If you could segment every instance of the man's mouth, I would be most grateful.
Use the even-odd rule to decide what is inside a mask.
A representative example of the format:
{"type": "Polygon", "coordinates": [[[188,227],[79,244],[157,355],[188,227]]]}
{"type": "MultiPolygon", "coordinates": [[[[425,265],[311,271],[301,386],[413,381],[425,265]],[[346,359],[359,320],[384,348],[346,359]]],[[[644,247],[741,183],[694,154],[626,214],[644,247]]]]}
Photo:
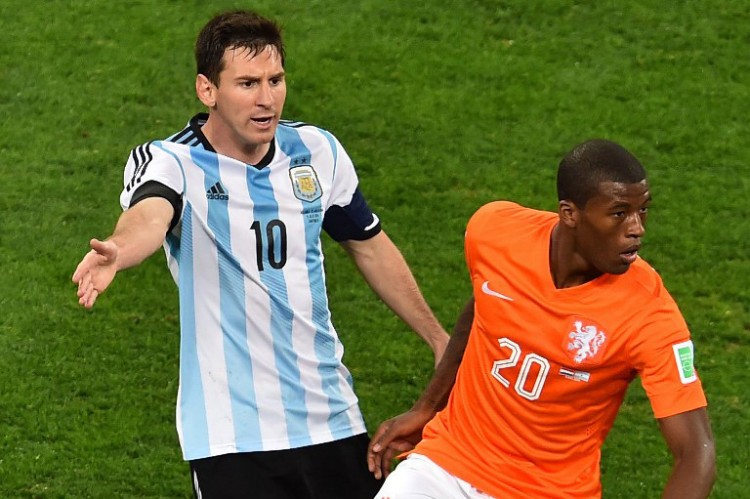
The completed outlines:
{"type": "Polygon", "coordinates": [[[265,116],[267,117],[262,117],[252,118],[252,121],[260,125],[267,125],[271,123],[273,118],[272,116],[265,116]]]}
{"type": "Polygon", "coordinates": [[[629,264],[632,264],[636,259],[638,255],[639,246],[634,246],[621,253],[621,255],[625,261],[629,264]]]}

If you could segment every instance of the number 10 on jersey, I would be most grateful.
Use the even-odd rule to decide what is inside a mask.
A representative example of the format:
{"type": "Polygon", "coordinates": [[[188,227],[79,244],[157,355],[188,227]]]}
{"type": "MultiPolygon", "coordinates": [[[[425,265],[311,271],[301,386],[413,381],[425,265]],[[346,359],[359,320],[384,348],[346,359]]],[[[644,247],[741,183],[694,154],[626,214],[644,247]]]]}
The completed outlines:
{"type": "Polygon", "coordinates": [[[265,267],[264,264],[264,255],[267,255],[267,260],[270,266],[275,269],[280,269],[284,267],[287,259],[287,234],[285,224],[280,220],[276,219],[272,219],[263,228],[261,222],[257,220],[253,221],[250,227],[255,232],[256,246],[256,257],[258,270],[263,271],[265,267]]]}

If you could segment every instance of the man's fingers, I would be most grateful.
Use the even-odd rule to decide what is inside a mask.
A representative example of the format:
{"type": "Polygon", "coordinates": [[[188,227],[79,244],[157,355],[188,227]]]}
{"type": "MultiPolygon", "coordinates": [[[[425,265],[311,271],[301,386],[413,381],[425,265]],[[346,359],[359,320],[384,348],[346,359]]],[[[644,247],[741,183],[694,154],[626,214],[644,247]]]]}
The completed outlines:
{"type": "Polygon", "coordinates": [[[381,457],[379,453],[381,449],[369,449],[367,455],[367,462],[369,471],[373,474],[375,478],[379,480],[382,476],[381,469],[381,457]]]}
{"type": "Polygon", "coordinates": [[[393,462],[400,454],[411,450],[416,446],[407,440],[401,439],[389,441],[388,446],[382,454],[381,461],[381,467],[383,476],[386,477],[390,474],[393,462]]]}
{"type": "Polygon", "coordinates": [[[86,305],[86,308],[92,308],[99,294],[99,292],[95,289],[93,289],[86,305]]]}
{"type": "Polygon", "coordinates": [[[373,436],[368,447],[367,458],[368,468],[374,475],[376,479],[387,477],[391,469],[392,460],[404,452],[412,450],[421,435],[420,418],[415,423],[413,414],[405,413],[405,414],[382,423],[373,436]]]}
{"type": "Polygon", "coordinates": [[[85,292],[87,286],[87,282],[91,280],[87,273],[81,276],[74,276],[74,282],[76,282],[78,286],[77,291],[77,296],[82,297],[85,292]],[[75,277],[79,277],[76,280],[75,277]]]}
{"type": "Polygon", "coordinates": [[[90,239],[90,246],[92,249],[91,253],[97,254],[104,259],[108,263],[116,256],[117,250],[117,246],[111,241],[103,241],[96,239],[90,239]]]}
{"type": "Polygon", "coordinates": [[[112,279],[110,274],[114,272],[113,265],[117,256],[117,246],[110,241],[101,241],[93,239],[89,242],[92,248],[84,257],[78,265],[72,276],[72,281],[78,285],[77,293],[79,304],[87,308],[92,308],[100,293],[108,286],[112,279]]]}
{"type": "Polygon", "coordinates": [[[83,305],[84,307],[88,309],[92,308],[97,298],[99,293],[96,289],[91,289],[86,295],[79,300],[79,304],[83,305]]]}
{"type": "Polygon", "coordinates": [[[389,446],[383,453],[381,466],[383,477],[386,478],[390,473],[391,469],[392,461],[398,453],[398,452],[394,450],[389,446]]]}
{"type": "Polygon", "coordinates": [[[79,299],[79,304],[87,308],[91,308],[99,295],[99,291],[95,287],[92,277],[90,273],[86,273],[81,278],[78,285],[77,295],[79,299]]]}
{"type": "Polygon", "coordinates": [[[95,238],[92,238],[89,243],[92,250],[96,251],[101,253],[106,247],[105,242],[102,241],[95,238]]]}
{"type": "Polygon", "coordinates": [[[385,478],[390,474],[393,460],[402,452],[392,446],[390,446],[382,453],[381,462],[381,468],[382,476],[385,478]]]}
{"type": "MultiPolygon", "coordinates": [[[[94,248],[88,252],[77,266],[72,276],[72,282],[81,284],[80,283],[97,263],[97,258],[109,258],[94,248]]],[[[95,240],[92,240],[92,245],[95,240]]]]}
{"type": "Polygon", "coordinates": [[[391,429],[391,425],[390,421],[386,421],[380,425],[370,441],[370,443],[368,446],[368,455],[372,453],[377,453],[381,451],[385,446],[387,442],[386,438],[391,429]]]}
{"type": "Polygon", "coordinates": [[[87,264],[89,256],[88,253],[84,258],[78,265],[75,270],[72,276],[72,281],[80,285],[81,282],[87,274],[89,265],[87,264]]]}
{"type": "Polygon", "coordinates": [[[379,449],[375,450],[369,449],[367,453],[367,463],[369,471],[375,475],[375,477],[379,479],[377,471],[376,459],[376,455],[379,451],[379,449]]]}
{"type": "Polygon", "coordinates": [[[389,445],[389,449],[392,449],[395,453],[399,454],[408,451],[412,450],[415,446],[414,444],[406,440],[393,440],[389,445]]]}
{"type": "Polygon", "coordinates": [[[371,440],[369,446],[368,444],[367,458],[368,467],[369,471],[373,473],[376,479],[381,479],[381,456],[377,455],[383,450],[383,437],[387,434],[390,429],[390,423],[386,421],[380,425],[371,440]]]}

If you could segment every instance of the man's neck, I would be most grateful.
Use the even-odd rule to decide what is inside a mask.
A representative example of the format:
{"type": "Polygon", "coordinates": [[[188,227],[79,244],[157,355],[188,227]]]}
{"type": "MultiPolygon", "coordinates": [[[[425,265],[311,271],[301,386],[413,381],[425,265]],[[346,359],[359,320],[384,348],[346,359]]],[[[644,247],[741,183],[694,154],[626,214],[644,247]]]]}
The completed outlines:
{"type": "Polygon", "coordinates": [[[251,165],[256,165],[261,162],[270,149],[270,143],[256,144],[242,144],[238,141],[232,140],[232,132],[228,130],[217,130],[210,117],[201,129],[205,137],[217,153],[251,165]]]}
{"type": "Polygon", "coordinates": [[[601,272],[592,268],[584,258],[575,251],[572,237],[559,222],[552,231],[550,238],[549,263],[552,281],[557,289],[569,288],[581,285],[593,280],[600,276],[601,272]]]}

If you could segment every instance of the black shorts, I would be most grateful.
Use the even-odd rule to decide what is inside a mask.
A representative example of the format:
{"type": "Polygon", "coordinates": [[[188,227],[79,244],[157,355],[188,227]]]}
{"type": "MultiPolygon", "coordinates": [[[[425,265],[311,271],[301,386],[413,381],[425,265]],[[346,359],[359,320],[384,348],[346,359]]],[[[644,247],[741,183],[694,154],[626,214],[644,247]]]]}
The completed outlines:
{"type": "Polygon", "coordinates": [[[322,444],[286,450],[238,453],[223,455],[190,461],[194,492],[196,499],[372,499],[382,485],[382,481],[376,480],[367,468],[366,455],[369,438],[365,433],[357,436],[322,444]]]}

